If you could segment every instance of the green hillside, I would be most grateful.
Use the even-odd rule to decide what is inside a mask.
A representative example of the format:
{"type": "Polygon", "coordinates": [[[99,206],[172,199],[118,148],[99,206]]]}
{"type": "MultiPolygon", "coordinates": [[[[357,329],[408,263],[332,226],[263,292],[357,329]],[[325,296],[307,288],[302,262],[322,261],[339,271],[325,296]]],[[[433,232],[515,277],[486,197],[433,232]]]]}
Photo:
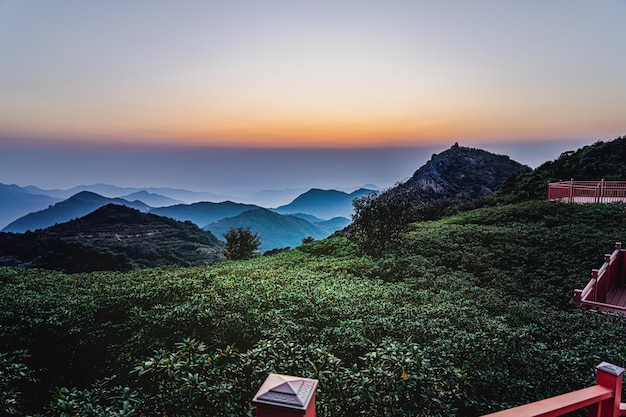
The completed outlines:
{"type": "Polygon", "coordinates": [[[271,257],[186,268],[169,268],[67,275],[56,272],[0,268],[0,327],[1,365],[9,370],[0,381],[0,390],[22,414],[39,412],[43,415],[190,415],[253,416],[249,401],[270,371],[320,379],[317,403],[319,417],[362,416],[474,416],[586,386],[594,382],[594,368],[601,360],[621,365],[626,363],[625,323],[574,308],[571,290],[585,286],[591,268],[601,266],[603,255],[625,236],[624,205],[571,205],[539,201],[475,210],[440,220],[412,224],[402,252],[387,252],[376,258],[360,255],[355,245],[342,236],[316,242],[271,257]]]}
{"type": "Polygon", "coordinates": [[[146,213],[121,205],[108,204],[83,217],[40,230],[23,234],[0,233],[0,265],[54,269],[69,272],[85,272],[103,270],[127,270],[137,267],[153,267],[165,265],[175,265],[188,266],[223,260],[222,251],[223,245],[214,235],[201,229],[190,222],[181,222],[168,218],[146,213]]]}
{"type": "Polygon", "coordinates": [[[599,141],[576,150],[564,152],[555,160],[546,162],[534,170],[512,176],[504,187],[504,194],[518,201],[530,199],[546,199],[547,183],[573,179],[578,180],[626,180],[626,136],[606,142],[599,141]]]}

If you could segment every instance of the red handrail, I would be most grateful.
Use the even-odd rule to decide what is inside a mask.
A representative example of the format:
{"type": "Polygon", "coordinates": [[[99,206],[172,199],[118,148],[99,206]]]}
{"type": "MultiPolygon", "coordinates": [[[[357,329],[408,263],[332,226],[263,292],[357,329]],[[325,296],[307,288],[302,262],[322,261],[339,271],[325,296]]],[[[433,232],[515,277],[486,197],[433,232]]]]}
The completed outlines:
{"type": "Polygon", "coordinates": [[[577,181],[573,180],[548,183],[548,200],[562,201],[567,202],[599,202],[603,203],[618,202],[626,202],[626,181],[605,181],[604,179],[599,181],[577,181]]]}
{"type": "Polygon", "coordinates": [[[586,308],[597,308],[604,311],[617,312],[626,312],[626,307],[619,305],[614,305],[607,303],[607,294],[613,288],[625,285],[623,276],[626,271],[624,259],[624,251],[621,247],[621,242],[616,242],[614,253],[605,255],[605,262],[600,269],[593,269],[590,280],[583,290],[574,290],[574,301],[576,304],[586,308]]]}
{"type": "Polygon", "coordinates": [[[609,388],[598,385],[590,387],[546,399],[540,401],[509,409],[489,414],[482,417],[520,417],[559,416],[594,405],[601,402],[614,397],[614,392],[609,388]]]}
{"type": "Polygon", "coordinates": [[[587,408],[591,417],[617,417],[621,415],[622,407],[621,402],[622,380],[623,368],[603,362],[596,369],[596,385],[586,388],[505,410],[489,414],[482,417],[558,417],[574,411],[587,408]]]}

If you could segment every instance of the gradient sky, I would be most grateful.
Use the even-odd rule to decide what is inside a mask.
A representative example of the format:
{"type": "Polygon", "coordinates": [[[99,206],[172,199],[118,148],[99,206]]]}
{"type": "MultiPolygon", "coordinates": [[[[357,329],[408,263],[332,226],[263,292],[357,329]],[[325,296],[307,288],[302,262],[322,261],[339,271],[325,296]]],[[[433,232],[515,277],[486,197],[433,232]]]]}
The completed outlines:
{"type": "MultiPolygon", "coordinates": [[[[130,149],[149,149],[177,155],[180,170],[192,165],[181,154],[227,155],[226,148],[245,150],[247,155],[271,156],[269,166],[279,172],[283,154],[294,160],[294,153],[268,153],[266,149],[296,148],[300,163],[314,163],[309,149],[339,149],[365,155],[365,150],[396,149],[396,154],[406,156],[404,149],[446,149],[456,141],[463,145],[525,150],[524,145],[560,144],[564,152],[571,144],[613,139],[626,133],[626,0],[445,1],[291,0],[158,1],[0,0],[0,165],[0,182],[16,181],[19,167],[33,166],[35,159],[19,164],[16,154],[30,150],[31,157],[51,151],[94,158],[101,154],[113,159],[130,149]]],[[[69,186],[87,182],[88,167],[76,173],[69,186]]],[[[398,160],[379,161],[392,171],[398,160]]],[[[361,183],[376,182],[378,178],[363,178],[361,183]]],[[[416,163],[397,181],[421,165],[416,163]]],[[[546,154],[544,160],[554,159],[558,153],[546,154]]],[[[40,179],[50,182],[54,171],[40,179]]],[[[241,159],[231,155],[231,165],[241,159]]]]}

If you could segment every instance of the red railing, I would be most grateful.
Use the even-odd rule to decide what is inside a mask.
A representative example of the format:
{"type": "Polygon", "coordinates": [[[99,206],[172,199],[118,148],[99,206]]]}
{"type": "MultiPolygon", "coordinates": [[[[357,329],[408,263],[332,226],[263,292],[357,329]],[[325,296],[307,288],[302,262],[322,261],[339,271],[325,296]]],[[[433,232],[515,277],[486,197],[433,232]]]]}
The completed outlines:
{"type": "MultiPolygon", "coordinates": [[[[486,415],[482,417],[558,417],[577,410],[588,409],[588,417],[613,417],[626,416],[626,406],[621,404],[622,382],[624,369],[603,361],[596,369],[596,385],[586,388],[505,410],[486,415]]],[[[315,394],[318,380],[275,374],[270,374],[251,402],[257,407],[256,417],[316,417],[315,394]]]]}
{"type": "Polygon", "coordinates": [[[573,179],[569,181],[562,181],[548,184],[548,200],[585,203],[586,202],[598,202],[602,203],[619,202],[626,202],[626,181],[576,181],[573,179]]]}
{"type": "Polygon", "coordinates": [[[626,287],[626,264],[624,261],[624,251],[620,242],[615,243],[615,251],[611,254],[605,254],[605,261],[601,268],[592,270],[591,279],[583,290],[578,289],[574,290],[574,302],[582,307],[592,309],[594,308],[602,311],[614,313],[626,314],[626,305],[607,302],[607,296],[611,290],[626,287]]]}
{"type": "Polygon", "coordinates": [[[604,362],[597,367],[596,378],[596,385],[590,387],[505,410],[483,416],[484,417],[558,417],[577,410],[588,409],[588,417],[616,417],[626,415],[626,411],[622,410],[621,399],[623,368],[604,362]]]}

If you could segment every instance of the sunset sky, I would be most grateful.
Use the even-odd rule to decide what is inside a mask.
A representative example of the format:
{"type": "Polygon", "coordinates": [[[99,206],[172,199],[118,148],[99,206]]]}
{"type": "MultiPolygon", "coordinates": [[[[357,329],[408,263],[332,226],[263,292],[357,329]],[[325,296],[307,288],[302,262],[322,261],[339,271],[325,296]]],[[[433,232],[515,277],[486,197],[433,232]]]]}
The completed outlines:
{"type": "MultiPolygon", "coordinates": [[[[512,158],[528,164],[512,152],[551,148],[543,160],[553,159],[574,145],[613,139],[626,133],[626,0],[447,1],[287,0],[162,1],[0,0],[0,182],[36,183],[35,166],[51,166],[40,173],[40,186],[71,185],[92,181],[112,182],[136,174],[135,181],[153,187],[146,173],[155,168],[141,158],[125,175],[99,174],[89,164],[69,179],[65,171],[56,173],[46,154],[89,160],[105,156],[114,162],[123,153],[176,155],[180,177],[193,162],[183,155],[213,155],[215,168],[221,163],[237,164],[237,148],[244,154],[267,158],[267,165],[280,172],[281,154],[301,163],[316,164],[301,153],[331,155],[333,148],[346,158],[381,150],[393,154],[387,175],[399,175],[399,156],[415,158],[401,162],[408,176],[429,157],[418,149],[442,151],[455,143],[511,152],[512,158]]],[[[267,183],[274,187],[292,187],[292,183],[267,183]]],[[[196,176],[216,175],[206,168],[196,176]]],[[[378,178],[363,178],[361,183],[376,182],[378,178]]]]}

